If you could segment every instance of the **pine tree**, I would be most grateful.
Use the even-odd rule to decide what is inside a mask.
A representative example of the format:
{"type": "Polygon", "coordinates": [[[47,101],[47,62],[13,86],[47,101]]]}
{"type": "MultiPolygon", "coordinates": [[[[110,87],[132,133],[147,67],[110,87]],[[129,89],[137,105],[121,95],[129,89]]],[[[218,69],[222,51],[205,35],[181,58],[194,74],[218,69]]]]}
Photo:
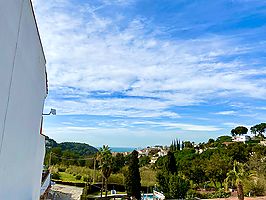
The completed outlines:
{"type": "Polygon", "coordinates": [[[128,164],[128,171],[126,175],[126,181],[125,179],[126,185],[127,195],[131,197],[134,197],[139,200],[141,199],[141,182],[140,184],[141,178],[140,176],[139,165],[138,153],[135,149],[130,156],[130,158],[128,164]]]}
{"type": "Polygon", "coordinates": [[[174,152],[173,154],[170,150],[167,155],[167,160],[165,164],[165,170],[172,174],[176,173],[177,171],[176,161],[175,159],[174,152]]]}
{"type": "Polygon", "coordinates": [[[181,141],[179,139],[178,144],[178,150],[181,150],[181,141]]]}

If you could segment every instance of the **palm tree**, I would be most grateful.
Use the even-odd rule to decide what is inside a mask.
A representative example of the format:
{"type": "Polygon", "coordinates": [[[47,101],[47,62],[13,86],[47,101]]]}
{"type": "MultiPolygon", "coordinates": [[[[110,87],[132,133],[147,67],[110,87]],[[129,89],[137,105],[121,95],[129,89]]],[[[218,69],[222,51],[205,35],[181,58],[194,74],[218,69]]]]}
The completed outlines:
{"type": "Polygon", "coordinates": [[[243,186],[242,182],[243,180],[246,176],[247,175],[244,169],[244,164],[240,163],[236,161],[234,161],[234,165],[232,170],[227,173],[227,177],[225,181],[226,189],[227,191],[228,189],[228,184],[231,183],[231,185],[236,186],[237,190],[238,198],[240,200],[244,200],[244,195],[243,186]]]}
{"type": "MultiPolygon", "coordinates": [[[[108,179],[110,176],[111,175],[113,166],[112,167],[113,161],[112,155],[110,149],[107,145],[103,145],[103,147],[99,149],[99,151],[98,158],[100,162],[100,166],[102,177],[102,192],[103,190],[103,185],[105,185],[105,192],[106,192],[105,196],[107,197],[107,192],[108,192],[107,188],[108,184],[108,179]]],[[[102,193],[101,191],[101,195],[102,197],[102,193]]]]}

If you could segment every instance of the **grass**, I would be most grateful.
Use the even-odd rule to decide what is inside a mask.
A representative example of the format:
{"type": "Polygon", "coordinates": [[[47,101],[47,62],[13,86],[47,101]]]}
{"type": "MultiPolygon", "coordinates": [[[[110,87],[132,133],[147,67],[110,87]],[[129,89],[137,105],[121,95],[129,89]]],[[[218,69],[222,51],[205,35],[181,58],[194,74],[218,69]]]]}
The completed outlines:
{"type": "Polygon", "coordinates": [[[156,171],[148,167],[143,167],[140,169],[141,179],[141,185],[146,187],[153,186],[156,184],[156,171]]]}
{"type": "Polygon", "coordinates": [[[85,182],[81,179],[82,180],[76,180],[76,177],[71,174],[64,172],[59,172],[60,178],[61,180],[69,182],[73,182],[77,183],[78,181],[78,183],[83,182],[81,183],[85,182]]]}
{"type": "MultiPolygon", "coordinates": [[[[67,166],[69,167],[63,166],[59,166],[55,165],[57,166],[52,166],[51,171],[52,169],[52,173],[59,173],[60,180],[65,181],[79,183],[83,183],[84,182],[83,177],[88,177],[92,179],[94,174],[94,170],[86,167],[72,166],[67,166]],[[78,175],[82,176],[80,180],[76,180],[76,179],[77,174],[78,175]],[[60,170],[60,169],[64,168],[64,171],[60,170]]],[[[142,167],[141,169],[140,167],[141,180],[141,184],[146,187],[153,186],[156,184],[156,171],[148,167],[142,167]]],[[[109,183],[114,183],[118,184],[123,185],[125,180],[123,173],[115,173],[117,174],[112,174],[109,178],[109,183]]],[[[95,170],[95,178],[96,178],[95,182],[101,182],[101,174],[99,170],[95,170]]]]}

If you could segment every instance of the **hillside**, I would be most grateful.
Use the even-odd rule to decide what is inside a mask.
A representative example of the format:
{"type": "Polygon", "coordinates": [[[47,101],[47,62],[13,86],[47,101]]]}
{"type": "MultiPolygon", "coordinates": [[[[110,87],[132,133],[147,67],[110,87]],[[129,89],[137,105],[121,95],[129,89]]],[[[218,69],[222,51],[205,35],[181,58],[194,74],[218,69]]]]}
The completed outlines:
{"type": "Polygon", "coordinates": [[[98,153],[98,149],[88,144],[84,143],[68,142],[58,143],[54,140],[46,136],[45,141],[46,139],[46,150],[48,151],[54,148],[60,149],[61,152],[67,152],[65,151],[71,152],[79,156],[87,156],[95,154],[97,151],[98,153]]]}

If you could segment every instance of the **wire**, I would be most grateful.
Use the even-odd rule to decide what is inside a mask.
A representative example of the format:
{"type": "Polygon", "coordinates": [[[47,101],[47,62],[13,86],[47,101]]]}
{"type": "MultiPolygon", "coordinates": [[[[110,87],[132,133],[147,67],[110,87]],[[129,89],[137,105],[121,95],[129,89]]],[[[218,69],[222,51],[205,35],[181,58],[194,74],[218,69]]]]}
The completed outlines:
{"type": "Polygon", "coordinates": [[[96,158],[69,158],[63,157],[52,152],[50,153],[52,157],[52,154],[55,158],[56,157],[60,159],[67,160],[93,160],[96,158]]]}

